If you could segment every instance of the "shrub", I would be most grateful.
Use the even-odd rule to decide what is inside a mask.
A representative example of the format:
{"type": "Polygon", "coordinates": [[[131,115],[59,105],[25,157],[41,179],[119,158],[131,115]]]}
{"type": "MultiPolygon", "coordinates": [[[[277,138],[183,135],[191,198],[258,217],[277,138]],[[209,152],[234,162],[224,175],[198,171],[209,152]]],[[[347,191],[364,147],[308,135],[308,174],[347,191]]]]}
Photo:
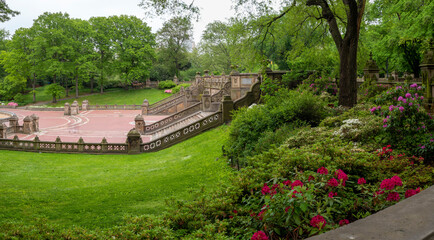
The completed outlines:
{"type": "Polygon", "coordinates": [[[174,93],[174,94],[179,92],[181,87],[181,86],[185,88],[189,87],[191,84],[183,83],[184,84],[180,84],[177,86],[172,88],[172,93],[174,93]]]}
{"type": "Polygon", "coordinates": [[[338,89],[336,83],[326,78],[322,78],[318,73],[315,73],[311,75],[299,85],[299,90],[302,92],[308,91],[313,93],[315,95],[320,95],[326,92],[332,96],[336,96],[338,92],[338,89]]]}
{"type": "Polygon", "coordinates": [[[296,91],[287,91],[279,90],[275,96],[268,96],[266,105],[255,106],[250,108],[242,108],[234,112],[234,119],[231,124],[230,129],[229,139],[226,144],[224,149],[232,164],[245,164],[242,158],[253,155],[256,151],[255,150],[258,140],[262,138],[262,141],[267,141],[272,135],[277,136],[273,134],[277,129],[281,128],[286,124],[291,123],[291,127],[307,124],[315,126],[326,116],[326,111],[324,102],[310,93],[301,94],[296,91]]]}
{"type": "Polygon", "coordinates": [[[174,87],[177,85],[171,80],[167,80],[165,81],[160,81],[158,85],[158,88],[161,89],[169,89],[174,87]]]}

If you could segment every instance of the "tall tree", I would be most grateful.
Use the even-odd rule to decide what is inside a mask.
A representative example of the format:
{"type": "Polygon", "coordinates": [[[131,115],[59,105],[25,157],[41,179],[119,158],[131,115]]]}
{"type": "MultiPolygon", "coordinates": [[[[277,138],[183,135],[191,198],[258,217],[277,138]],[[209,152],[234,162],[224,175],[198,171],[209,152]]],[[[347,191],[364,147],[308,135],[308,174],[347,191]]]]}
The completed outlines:
{"type": "Polygon", "coordinates": [[[157,32],[157,40],[159,44],[159,51],[160,57],[169,67],[169,71],[172,76],[175,75],[179,76],[179,71],[185,67],[188,63],[187,58],[187,51],[191,43],[192,45],[192,25],[190,19],[186,17],[175,17],[164,23],[162,28],[157,32]]]}
{"type": "Polygon", "coordinates": [[[143,81],[149,76],[153,61],[155,58],[155,36],[151,32],[151,28],[139,18],[132,16],[120,15],[122,16],[114,16],[110,18],[114,27],[113,44],[115,52],[115,60],[117,69],[126,86],[128,86],[134,81],[143,81]]]}

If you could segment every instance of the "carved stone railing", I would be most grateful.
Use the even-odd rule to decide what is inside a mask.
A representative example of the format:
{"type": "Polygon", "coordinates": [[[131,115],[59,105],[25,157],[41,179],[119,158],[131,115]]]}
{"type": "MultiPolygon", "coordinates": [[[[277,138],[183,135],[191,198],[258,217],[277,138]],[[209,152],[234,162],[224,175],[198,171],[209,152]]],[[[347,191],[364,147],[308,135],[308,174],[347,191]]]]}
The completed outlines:
{"type": "MultiPolygon", "coordinates": [[[[91,105],[87,106],[88,110],[141,110],[142,106],[142,105],[121,105],[109,105],[105,104],[107,105],[91,105]]],[[[81,106],[80,109],[81,111],[81,106]]]]}
{"type": "Polygon", "coordinates": [[[219,111],[205,118],[193,123],[174,132],[166,135],[147,143],[141,144],[141,152],[153,152],[158,151],[176,144],[185,140],[192,137],[196,136],[201,133],[209,129],[219,126],[223,124],[222,117],[222,113],[223,112],[219,111]]]}
{"type": "Polygon", "coordinates": [[[145,130],[145,134],[149,134],[167,126],[186,117],[200,111],[201,109],[201,103],[197,103],[177,113],[171,115],[159,121],[149,125],[146,125],[145,130]]]}
{"type": "Polygon", "coordinates": [[[260,82],[257,82],[251,86],[250,91],[249,91],[241,98],[235,101],[234,100],[233,109],[236,110],[245,106],[250,106],[250,105],[259,101],[261,95],[260,90],[260,82]]]}
{"type": "Polygon", "coordinates": [[[0,149],[5,150],[16,150],[38,152],[51,152],[74,153],[104,154],[124,154],[128,153],[128,145],[120,143],[108,143],[104,140],[100,143],[84,143],[81,139],[77,143],[69,142],[61,142],[59,138],[55,142],[45,141],[40,141],[36,137],[34,141],[28,140],[19,140],[17,136],[15,136],[14,139],[0,139],[0,149]]]}
{"type": "Polygon", "coordinates": [[[172,95],[159,101],[149,105],[149,108],[154,108],[158,106],[166,103],[174,99],[179,97],[180,96],[184,94],[182,92],[178,92],[178,93],[172,95]]]}
{"type": "Polygon", "coordinates": [[[161,104],[155,107],[148,109],[148,114],[152,114],[154,115],[158,114],[163,113],[169,109],[180,104],[184,102],[184,95],[180,95],[175,98],[173,98],[169,101],[161,104]]]}

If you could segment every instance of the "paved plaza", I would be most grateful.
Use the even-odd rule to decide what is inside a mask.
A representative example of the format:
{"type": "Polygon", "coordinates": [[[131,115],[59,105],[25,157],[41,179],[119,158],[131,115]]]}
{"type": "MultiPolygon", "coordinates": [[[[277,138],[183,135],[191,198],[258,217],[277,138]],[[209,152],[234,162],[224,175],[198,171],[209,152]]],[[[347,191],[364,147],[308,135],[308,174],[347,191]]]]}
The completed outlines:
{"type": "MultiPolygon", "coordinates": [[[[7,109],[7,111],[15,113],[19,119],[19,124],[22,125],[24,117],[34,114],[39,117],[39,125],[40,131],[32,134],[16,134],[20,140],[33,140],[37,135],[41,141],[55,141],[58,135],[63,142],[77,142],[81,136],[86,143],[100,143],[104,136],[109,143],[125,143],[127,134],[135,125],[134,119],[142,110],[96,110],[82,111],[79,115],[69,116],[65,116],[63,111],[35,111],[19,109],[7,109]]],[[[144,116],[146,124],[151,124],[168,116],[159,115],[157,116],[144,116]]],[[[148,136],[141,136],[144,142],[150,141],[148,136]]],[[[13,138],[15,134],[11,134],[7,138],[13,138]]]]}

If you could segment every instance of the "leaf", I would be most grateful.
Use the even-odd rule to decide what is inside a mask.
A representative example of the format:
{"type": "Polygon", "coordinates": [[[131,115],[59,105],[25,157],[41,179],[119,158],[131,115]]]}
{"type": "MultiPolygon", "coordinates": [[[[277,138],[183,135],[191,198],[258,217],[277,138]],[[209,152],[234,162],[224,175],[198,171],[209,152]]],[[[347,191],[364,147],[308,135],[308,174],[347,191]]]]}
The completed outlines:
{"type": "Polygon", "coordinates": [[[308,209],[308,205],[304,202],[303,201],[300,205],[300,209],[304,212],[306,212],[308,209]]]}

